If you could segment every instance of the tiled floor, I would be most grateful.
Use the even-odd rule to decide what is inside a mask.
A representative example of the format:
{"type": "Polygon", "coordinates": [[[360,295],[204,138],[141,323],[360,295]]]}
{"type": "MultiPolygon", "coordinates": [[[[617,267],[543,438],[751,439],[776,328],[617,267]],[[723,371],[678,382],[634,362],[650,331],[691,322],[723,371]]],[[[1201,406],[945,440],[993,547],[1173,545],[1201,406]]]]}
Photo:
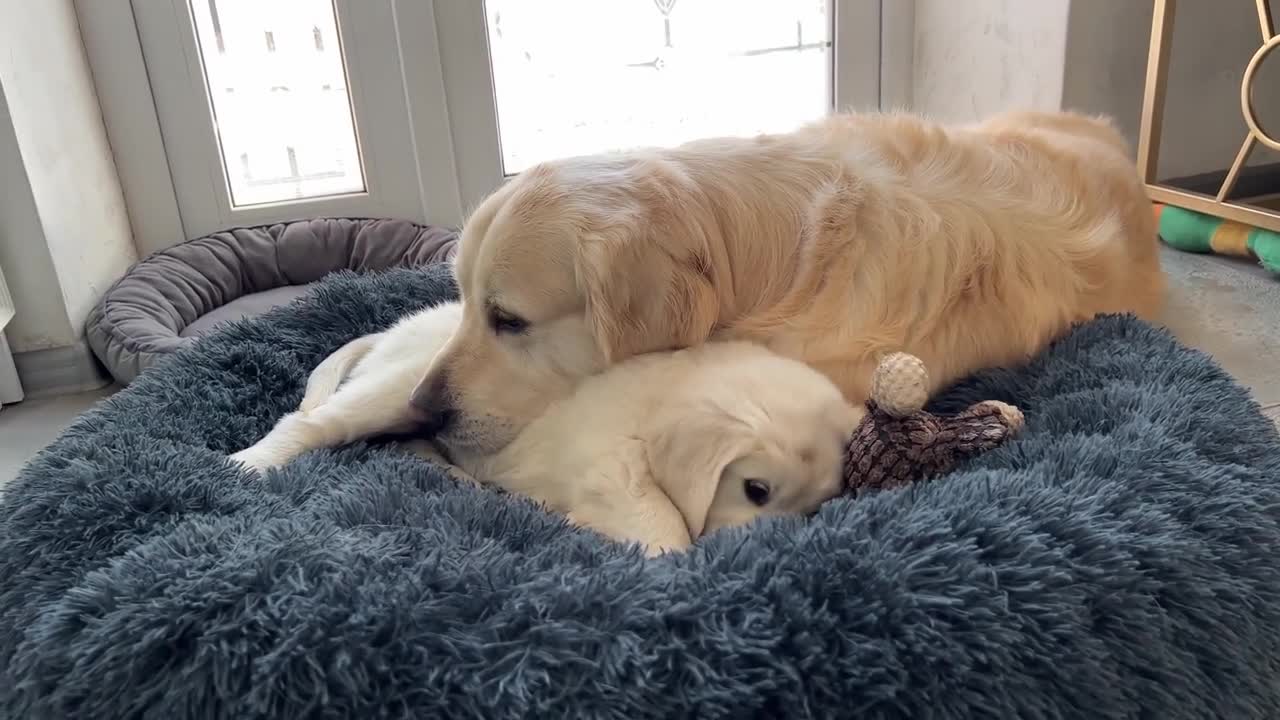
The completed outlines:
{"type": "Polygon", "coordinates": [[[0,488],[15,475],[28,458],[41,448],[53,441],[66,426],[80,414],[116,389],[112,387],[80,394],[30,400],[0,409],[0,488]]]}
{"type": "MultiPolygon", "coordinates": [[[[1165,251],[1165,265],[1170,277],[1171,295],[1165,322],[1188,344],[1210,351],[1225,368],[1251,389],[1265,411],[1280,424],[1280,280],[1250,263],[1222,258],[1188,255],[1165,251]]],[[[32,400],[0,410],[0,487],[12,477],[32,454],[53,440],[75,417],[111,392],[110,388],[80,395],[32,400]]]]}
{"type": "Polygon", "coordinates": [[[1254,392],[1256,398],[1274,418],[1280,418],[1280,279],[1253,263],[1238,259],[1192,255],[1165,250],[1163,264],[1170,278],[1171,291],[1164,321],[1187,344],[1209,351],[1229,371],[1254,392]]]}

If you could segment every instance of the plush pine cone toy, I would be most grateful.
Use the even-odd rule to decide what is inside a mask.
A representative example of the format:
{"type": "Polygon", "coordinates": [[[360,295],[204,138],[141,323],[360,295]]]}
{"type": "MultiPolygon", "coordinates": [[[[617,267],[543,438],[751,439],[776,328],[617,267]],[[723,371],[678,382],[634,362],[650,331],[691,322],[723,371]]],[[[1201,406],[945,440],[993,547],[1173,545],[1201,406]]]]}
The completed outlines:
{"type": "Polygon", "coordinates": [[[887,355],[880,363],[873,377],[867,416],[855,431],[847,447],[845,466],[846,489],[857,497],[876,490],[903,486],[950,470],[961,460],[998,446],[1019,431],[1025,422],[1018,408],[999,401],[980,402],[953,416],[940,417],[922,410],[928,398],[928,376],[922,360],[904,353],[887,355]]]}

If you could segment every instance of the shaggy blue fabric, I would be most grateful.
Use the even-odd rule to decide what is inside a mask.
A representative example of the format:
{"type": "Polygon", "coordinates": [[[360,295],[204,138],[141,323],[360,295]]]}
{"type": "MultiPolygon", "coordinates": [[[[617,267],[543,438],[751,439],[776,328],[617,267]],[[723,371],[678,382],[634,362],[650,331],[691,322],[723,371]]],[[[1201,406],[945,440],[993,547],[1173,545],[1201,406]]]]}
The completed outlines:
{"type": "Polygon", "coordinates": [[[1280,440],[1245,393],[1208,359],[1132,318],[1104,318],[1081,327],[1024,369],[986,372],[944,394],[935,410],[996,398],[1018,403],[1029,417],[1024,436],[938,481],[908,490],[830,503],[813,519],[776,519],[709,537],[689,554],[652,560],[577,529],[517,498],[457,485],[423,462],[384,444],[315,453],[258,480],[233,467],[223,456],[255,440],[299,400],[307,371],[341,343],[454,292],[444,270],[329,280],[314,297],[216,335],[181,352],[81,418],[9,486],[0,513],[0,715],[13,718],[490,716],[659,718],[830,715],[866,717],[1280,717],[1280,440]]]}

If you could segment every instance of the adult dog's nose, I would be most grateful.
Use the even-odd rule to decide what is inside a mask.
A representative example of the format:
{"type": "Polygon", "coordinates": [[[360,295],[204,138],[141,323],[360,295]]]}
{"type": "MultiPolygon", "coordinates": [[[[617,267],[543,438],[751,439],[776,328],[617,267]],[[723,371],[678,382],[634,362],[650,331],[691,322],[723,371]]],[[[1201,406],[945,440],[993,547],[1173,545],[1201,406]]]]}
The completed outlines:
{"type": "Polygon", "coordinates": [[[410,405],[421,413],[421,423],[418,430],[423,436],[432,437],[445,431],[453,422],[457,413],[450,400],[447,388],[447,376],[443,373],[437,373],[433,376],[424,378],[413,391],[410,400],[410,405]]]}
{"type": "Polygon", "coordinates": [[[419,429],[419,434],[424,437],[429,438],[435,437],[446,430],[452,423],[456,415],[456,411],[451,408],[438,408],[427,413],[419,429]]]}

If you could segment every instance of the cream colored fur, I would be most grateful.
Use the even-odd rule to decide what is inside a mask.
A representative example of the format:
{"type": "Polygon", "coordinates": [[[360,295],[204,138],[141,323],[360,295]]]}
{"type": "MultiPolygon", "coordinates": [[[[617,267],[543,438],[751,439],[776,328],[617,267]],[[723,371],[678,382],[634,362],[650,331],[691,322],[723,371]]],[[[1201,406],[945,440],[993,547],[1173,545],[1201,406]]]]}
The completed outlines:
{"type": "Polygon", "coordinates": [[[789,134],[743,139],[709,139],[674,148],[558,160],[540,165],[514,178],[479,206],[464,228],[456,269],[464,306],[461,326],[432,363],[414,395],[420,409],[457,411],[436,439],[453,453],[494,454],[585,378],[635,354],[696,345],[708,339],[748,339],[817,368],[837,384],[851,403],[861,405],[877,358],[893,350],[915,354],[928,365],[935,389],[979,368],[1022,362],[1069,327],[1098,313],[1131,311],[1150,318],[1161,306],[1164,285],[1149,204],[1121,137],[1104,121],[1070,114],[1009,113],[969,127],[943,127],[909,115],[838,115],[789,134]]]}
{"type": "MultiPolygon", "coordinates": [[[[454,476],[467,481],[473,476],[532,498],[609,537],[642,545],[649,554],[683,548],[710,530],[745,523],[762,515],[811,512],[841,490],[844,444],[864,412],[848,405],[835,385],[814,370],[749,343],[708,343],[691,350],[638,356],[584,382],[570,397],[555,403],[494,457],[458,455],[454,476]],[[765,484],[769,492],[767,502],[751,502],[745,484],[749,480],[765,484]]],[[[390,330],[353,341],[329,356],[312,374],[298,412],[285,416],[265,438],[231,459],[260,470],[286,463],[301,453],[411,428],[416,419],[407,402],[407,387],[420,375],[456,326],[461,306],[452,302],[406,317],[390,330]]],[[[414,442],[411,449],[449,468],[449,463],[428,442],[414,442]]]]}
{"type": "MultiPolygon", "coordinates": [[[[386,331],[353,340],[329,356],[312,372],[298,410],[280,419],[269,434],[252,446],[231,456],[232,461],[259,470],[286,464],[306,451],[339,446],[383,434],[409,432],[417,426],[421,415],[407,402],[408,392],[441,347],[456,329],[461,316],[461,306],[457,303],[444,303],[406,317],[386,331]]],[[[415,443],[416,450],[440,459],[428,443],[415,443]]]]}
{"type": "Polygon", "coordinates": [[[496,455],[473,461],[474,474],[512,491],[523,493],[567,514],[571,521],[614,538],[641,544],[650,554],[684,548],[703,535],[719,528],[741,525],[763,515],[810,513],[842,490],[844,447],[865,412],[846,403],[838,389],[820,373],[747,342],[707,343],[688,350],[634,357],[584,381],[568,399],[555,403],[496,455]],[[746,482],[761,481],[769,490],[768,501],[761,504],[751,501],[746,482]]]}

